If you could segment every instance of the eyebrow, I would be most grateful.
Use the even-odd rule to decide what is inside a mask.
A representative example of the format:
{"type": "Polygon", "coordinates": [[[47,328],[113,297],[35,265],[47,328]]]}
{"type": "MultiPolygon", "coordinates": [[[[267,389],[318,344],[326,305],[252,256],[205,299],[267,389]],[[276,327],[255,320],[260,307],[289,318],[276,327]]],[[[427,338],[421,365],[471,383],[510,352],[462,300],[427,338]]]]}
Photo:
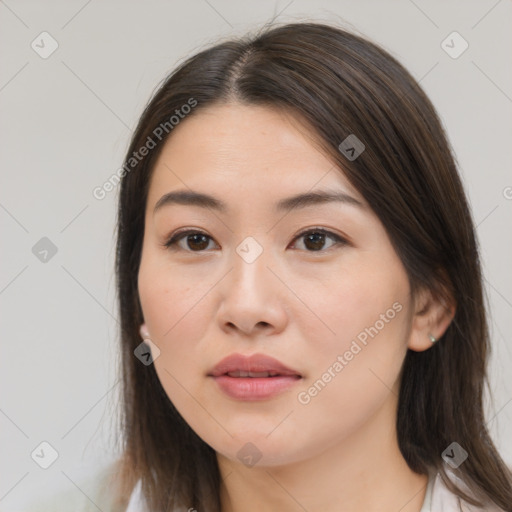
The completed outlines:
{"type": "MultiPolygon", "coordinates": [[[[278,212],[335,202],[341,203],[362,208],[364,208],[363,203],[342,191],[319,190],[311,192],[303,193],[282,199],[275,204],[274,209],[278,212]]],[[[176,204],[206,208],[215,210],[225,214],[228,210],[227,204],[223,201],[210,195],[188,190],[179,190],[167,193],[158,200],[153,210],[153,214],[165,206],[176,204]]]]}

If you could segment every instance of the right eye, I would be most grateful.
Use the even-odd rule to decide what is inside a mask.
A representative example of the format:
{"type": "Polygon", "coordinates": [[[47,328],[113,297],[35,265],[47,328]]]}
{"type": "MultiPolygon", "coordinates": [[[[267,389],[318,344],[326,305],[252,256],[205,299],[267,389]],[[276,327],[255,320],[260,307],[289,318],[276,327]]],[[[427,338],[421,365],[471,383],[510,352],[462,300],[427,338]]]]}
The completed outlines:
{"type": "Polygon", "coordinates": [[[168,241],[162,245],[171,250],[183,250],[189,252],[203,252],[208,246],[208,240],[213,240],[210,236],[202,232],[195,230],[185,230],[173,234],[168,241]],[[187,245],[188,249],[179,244],[184,238],[187,245]]]}

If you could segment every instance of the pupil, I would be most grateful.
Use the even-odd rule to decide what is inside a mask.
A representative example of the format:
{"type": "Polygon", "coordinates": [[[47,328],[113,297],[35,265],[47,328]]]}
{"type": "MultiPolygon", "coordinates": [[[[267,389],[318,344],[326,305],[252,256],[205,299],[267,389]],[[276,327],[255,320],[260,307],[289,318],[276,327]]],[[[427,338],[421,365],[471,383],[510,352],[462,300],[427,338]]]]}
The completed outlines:
{"type": "Polygon", "coordinates": [[[313,241],[314,245],[313,246],[314,249],[321,249],[323,245],[325,234],[321,233],[314,233],[306,236],[306,240],[305,244],[307,248],[308,246],[307,242],[309,241],[313,241]],[[317,238],[320,237],[320,239],[317,238]],[[317,240],[312,240],[315,239],[317,240]]]}
{"type": "Polygon", "coordinates": [[[196,243],[198,239],[203,239],[203,244],[200,243],[200,246],[195,248],[198,249],[203,249],[207,247],[208,243],[206,235],[198,234],[194,234],[196,235],[189,235],[188,239],[189,245],[189,247],[193,249],[195,247],[190,247],[190,242],[191,238],[193,240],[192,244],[196,243]]]}

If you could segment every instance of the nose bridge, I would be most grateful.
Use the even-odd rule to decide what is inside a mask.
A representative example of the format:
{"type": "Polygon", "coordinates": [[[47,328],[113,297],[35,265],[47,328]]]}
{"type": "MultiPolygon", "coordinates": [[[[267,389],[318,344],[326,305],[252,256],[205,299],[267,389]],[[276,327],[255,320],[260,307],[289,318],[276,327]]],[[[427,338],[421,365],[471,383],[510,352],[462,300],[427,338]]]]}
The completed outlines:
{"type": "Polygon", "coordinates": [[[230,256],[228,265],[231,270],[222,289],[222,311],[229,312],[243,324],[262,321],[270,322],[282,305],[280,300],[275,300],[280,294],[279,288],[282,284],[267,267],[273,268],[271,248],[266,248],[254,236],[247,236],[236,246],[230,256]]]}
{"type": "Polygon", "coordinates": [[[269,271],[267,267],[270,258],[268,258],[270,250],[264,248],[263,242],[258,241],[254,236],[247,236],[237,246],[232,257],[233,274],[233,278],[236,282],[243,290],[252,292],[268,284],[269,271]]]}
{"type": "Polygon", "coordinates": [[[218,320],[220,328],[228,332],[235,328],[247,335],[255,334],[263,327],[268,334],[274,334],[283,330],[287,323],[287,316],[283,301],[278,299],[282,290],[278,289],[283,285],[272,273],[268,267],[274,267],[272,247],[264,247],[269,238],[257,234],[253,236],[247,236],[237,245],[229,256],[229,264],[230,271],[220,291],[221,297],[218,312],[218,320]],[[261,242],[256,237],[261,238],[261,242]]]}

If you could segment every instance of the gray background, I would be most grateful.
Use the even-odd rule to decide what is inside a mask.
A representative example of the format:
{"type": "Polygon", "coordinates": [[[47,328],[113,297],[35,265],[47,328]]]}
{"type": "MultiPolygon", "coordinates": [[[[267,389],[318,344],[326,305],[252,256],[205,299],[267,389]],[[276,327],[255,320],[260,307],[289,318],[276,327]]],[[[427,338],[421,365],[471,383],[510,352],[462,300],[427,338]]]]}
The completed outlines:
{"type": "Polygon", "coordinates": [[[512,6],[510,1],[305,1],[297,0],[241,2],[227,0],[149,1],[1,1],[0,6],[0,103],[1,157],[0,220],[2,231],[2,262],[0,273],[2,351],[0,378],[0,510],[26,510],[25,501],[64,489],[79,489],[81,480],[112,460],[116,435],[113,415],[118,399],[116,303],[113,272],[116,190],[100,201],[91,194],[120,167],[132,128],[156,85],[182,59],[220,38],[246,33],[277,15],[278,22],[313,19],[339,22],[342,27],[358,32],[381,44],[410,70],[436,106],[455,150],[475,218],[481,248],[490,310],[493,348],[490,373],[495,402],[487,405],[489,428],[504,458],[512,464],[512,356],[511,352],[512,310],[512,191],[511,154],[512,68],[510,64],[512,6]],[[58,451],[58,459],[46,470],[35,463],[30,454],[45,440],[58,451]],[[469,43],[469,48],[456,59],[447,54],[440,43],[455,30],[469,43]],[[58,250],[43,263],[31,249],[46,236],[58,250]],[[38,36],[46,30],[60,45],[52,55],[43,59],[31,46],[32,41],[49,50],[51,41],[38,36]]]}

